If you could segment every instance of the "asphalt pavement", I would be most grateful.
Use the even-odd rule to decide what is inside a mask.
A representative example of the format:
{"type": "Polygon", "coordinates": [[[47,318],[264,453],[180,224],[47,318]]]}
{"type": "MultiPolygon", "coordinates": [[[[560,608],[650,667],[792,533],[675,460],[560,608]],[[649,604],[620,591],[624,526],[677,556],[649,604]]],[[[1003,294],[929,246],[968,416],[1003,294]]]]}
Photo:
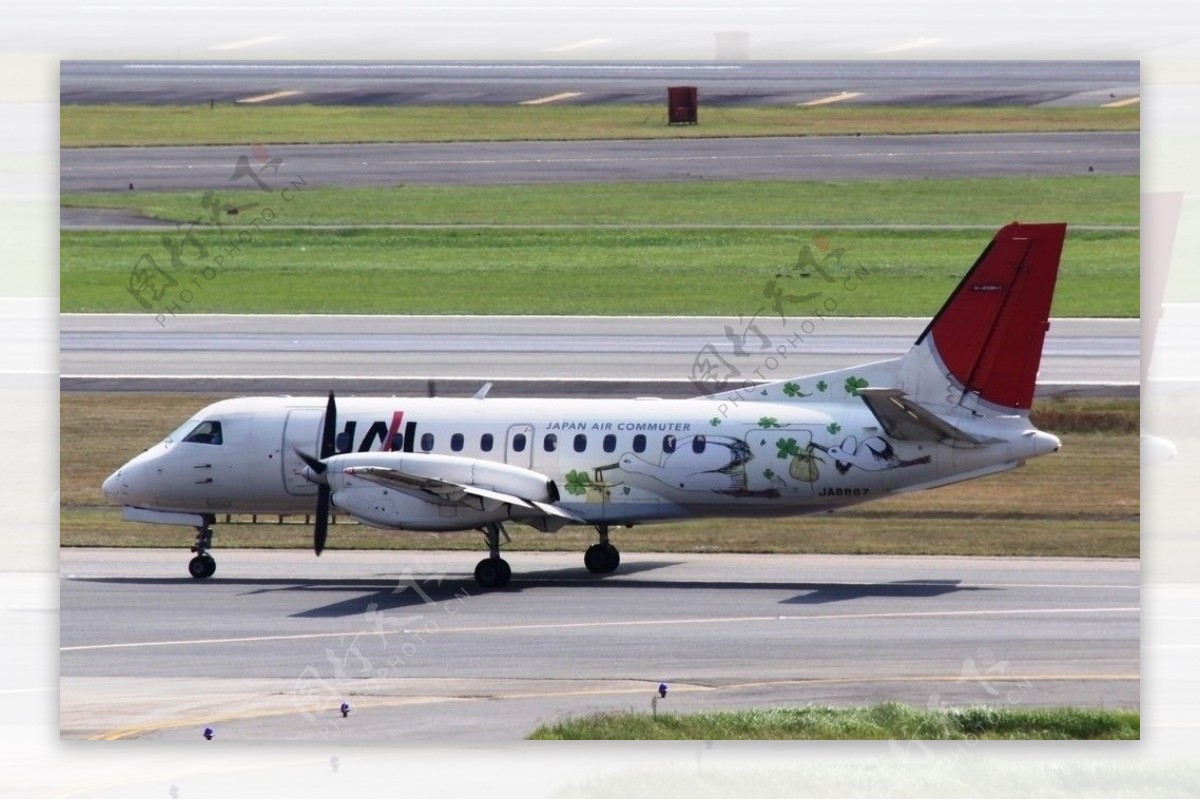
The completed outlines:
{"type": "Polygon", "coordinates": [[[216,578],[196,582],[185,573],[186,552],[168,550],[67,549],[61,552],[60,705],[63,737],[198,740],[204,727],[213,726],[220,739],[472,741],[521,739],[538,724],[570,714],[619,709],[647,710],[660,681],[669,685],[659,710],[688,711],[816,703],[851,704],[899,700],[921,707],[948,705],[1139,707],[1139,563],[1135,560],[625,553],[618,574],[592,577],[576,553],[508,553],[514,579],[503,591],[481,592],[470,577],[477,553],[328,551],[319,559],[298,551],[214,551],[220,565],[216,578]],[[344,700],[353,707],[347,718],[337,710],[344,700]]]}

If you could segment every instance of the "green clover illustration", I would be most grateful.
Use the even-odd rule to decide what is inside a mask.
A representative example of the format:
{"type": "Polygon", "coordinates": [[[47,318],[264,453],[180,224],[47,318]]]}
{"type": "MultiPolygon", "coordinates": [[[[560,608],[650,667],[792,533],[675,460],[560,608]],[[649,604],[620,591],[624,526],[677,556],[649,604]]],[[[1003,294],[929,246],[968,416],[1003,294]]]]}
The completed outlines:
{"type": "Polygon", "coordinates": [[[709,420],[711,426],[716,427],[721,424],[721,419],[718,417],[714,417],[709,420]]]}
{"type": "Polygon", "coordinates": [[[777,457],[781,459],[786,459],[800,454],[800,449],[797,442],[793,437],[786,439],[779,439],[776,444],[778,451],[777,457]]]}
{"type": "Polygon", "coordinates": [[[759,427],[770,429],[771,428],[778,428],[782,427],[776,418],[772,417],[763,417],[758,420],[759,427]]]}
{"type": "Polygon", "coordinates": [[[590,477],[586,472],[578,470],[571,470],[566,476],[565,487],[568,493],[575,495],[581,495],[586,494],[588,488],[592,485],[592,481],[590,477]]]}
{"type": "Polygon", "coordinates": [[[846,393],[853,396],[858,395],[860,389],[867,388],[869,384],[866,379],[851,376],[846,379],[844,386],[846,393]]]}
{"type": "Polygon", "coordinates": [[[788,382],[781,388],[784,394],[789,397],[805,397],[810,396],[811,393],[803,393],[800,385],[794,382],[788,382]]]}
{"type": "Polygon", "coordinates": [[[816,387],[817,391],[822,392],[826,392],[828,388],[828,384],[823,380],[817,381],[816,387]]]}
{"type": "Polygon", "coordinates": [[[841,426],[837,422],[831,422],[825,429],[831,434],[837,434],[841,430],[841,426]]]}

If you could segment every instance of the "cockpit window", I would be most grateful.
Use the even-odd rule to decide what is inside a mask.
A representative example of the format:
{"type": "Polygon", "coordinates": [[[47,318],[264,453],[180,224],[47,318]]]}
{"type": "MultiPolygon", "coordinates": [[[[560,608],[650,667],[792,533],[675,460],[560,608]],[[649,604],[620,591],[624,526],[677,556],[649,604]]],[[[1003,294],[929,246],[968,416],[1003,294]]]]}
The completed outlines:
{"type": "Polygon", "coordinates": [[[222,431],[220,422],[208,420],[200,423],[184,437],[182,441],[192,443],[222,445],[222,431]]]}

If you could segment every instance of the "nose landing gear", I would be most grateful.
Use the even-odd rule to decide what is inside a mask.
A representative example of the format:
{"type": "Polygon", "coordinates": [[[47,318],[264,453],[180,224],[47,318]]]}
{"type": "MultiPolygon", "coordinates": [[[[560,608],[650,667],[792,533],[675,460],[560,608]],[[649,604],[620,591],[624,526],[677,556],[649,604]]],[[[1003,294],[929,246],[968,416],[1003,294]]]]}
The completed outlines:
{"type": "Polygon", "coordinates": [[[198,554],[188,563],[188,569],[191,576],[197,579],[205,579],[211,577],[216,572],[216,561],[208,552],[212,545],[213,532],[211,526],[213,521],[211,517],[205,519],[205,524],[196,528],[197,532],[195,542],[191,548],[191,552],[198,554]]]}

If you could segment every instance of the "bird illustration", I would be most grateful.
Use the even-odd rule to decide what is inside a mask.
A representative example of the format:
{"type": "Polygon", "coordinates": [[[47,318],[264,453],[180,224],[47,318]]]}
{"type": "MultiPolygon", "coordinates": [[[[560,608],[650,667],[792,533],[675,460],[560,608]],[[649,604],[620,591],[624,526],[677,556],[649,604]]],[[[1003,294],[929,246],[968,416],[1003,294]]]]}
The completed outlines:
{"type": "Polygon", "coordinates": [[[746,489],[746,477],[744,465],[754,457],[750,448],[742,439],[720,436],[689,437],[679,440],[673,452],[663,454],[657,462],[647,460],[633,453],[625,453],[616,463],[597,468],[598,473],[619,468],[633,476],[643,476],[676,489],[725,493],[737,493],[746,489]]]}
{"type": "Polygon", "coordinates": [[[878,436],[869,437],[859,443],[855,436],[847,436],[841,444],[828,447],[814,445],[831,455],[835,461],[835,466],[840,474],[845,474],[852,466],[867,471],[877,471],[930,463],[931,457],[926,455],[916,459],[905,460],[899,458],[889,442],[878,436]]]}

